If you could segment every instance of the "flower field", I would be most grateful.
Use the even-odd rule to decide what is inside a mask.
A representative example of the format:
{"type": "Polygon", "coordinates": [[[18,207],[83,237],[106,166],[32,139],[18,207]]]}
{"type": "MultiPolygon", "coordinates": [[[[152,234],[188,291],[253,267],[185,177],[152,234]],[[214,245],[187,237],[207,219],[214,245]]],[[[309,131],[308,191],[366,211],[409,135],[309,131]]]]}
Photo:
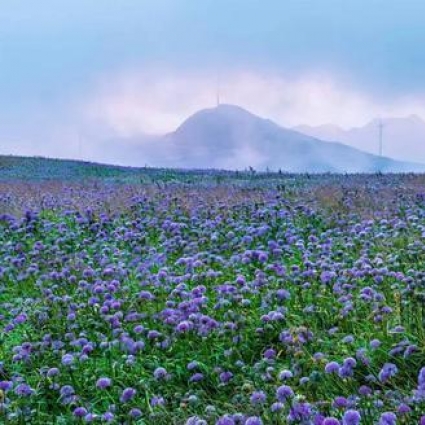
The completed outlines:
{"type": "Polygon", "coordinates": [[[361,425],[425,424],[425,177],[413,175],[338,176],[332,175],[306,176],[243,173],[123,171],[69,181],[57,178],[15,180],[8,175],[0,181],[0,424],[52,424],[89,423],[132,424],[249,425],[268,424],[361,425]]]}

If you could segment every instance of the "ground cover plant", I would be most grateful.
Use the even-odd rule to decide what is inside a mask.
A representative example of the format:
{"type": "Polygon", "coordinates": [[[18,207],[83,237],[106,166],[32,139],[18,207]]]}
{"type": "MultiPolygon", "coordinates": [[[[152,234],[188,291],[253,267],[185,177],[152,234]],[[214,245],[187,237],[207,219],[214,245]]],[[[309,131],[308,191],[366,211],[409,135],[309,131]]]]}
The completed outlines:
{"type": "Polygon", "coordinates": [[[131,171],[79,179],[42,178],[19,181],[8,173],[0,187],[0,422],[7,424],[54,424],[85,423],[138,424],[324,424],[425,424],[425,335],[424,324],[425,276],[425,177],[412,175],[295,176],[281,174],[148,171],[131,171]]]}

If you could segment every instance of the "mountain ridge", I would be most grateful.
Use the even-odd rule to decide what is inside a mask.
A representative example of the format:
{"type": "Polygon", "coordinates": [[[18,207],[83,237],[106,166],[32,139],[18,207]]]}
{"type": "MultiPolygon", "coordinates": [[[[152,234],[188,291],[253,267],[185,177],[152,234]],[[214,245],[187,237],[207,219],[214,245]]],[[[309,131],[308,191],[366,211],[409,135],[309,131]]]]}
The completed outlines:
{"type": "Polygon", "coordinates": [[[395,157],[402,161],[417,161],[420,157],[425,163],[425,121],[417,115],[413,114],[404,117],[398,117],[376,118],[361,126],[352,127],[347,129],[330,124],[316,126],[302,125],[293,128],[313,137],[317,137],[325,141],[336,140],[370,153],[376,153],[378,150],[379,136],[379,124],[383,123],[383,143],[384,153],[391,157],[395,157]]]}
{"type": "Polygon", "coordinates": [[[176,168],[243,169],[251,167],[260,170],[280,170],[290,172],[390,172],[425,171],[425,165],[409,162],[403,162],[371,154],[343,143],[339,140],[328,141],[302,133],[292,128],[285,128],[270,120],[254,114],[238,106],[222,104],[215,107],[199,110],[182,122],[175,130],[164,135],[146,139],[120,139],[111,142],[111,149],[118,144],[121,154],[127,149],[133,161],[138,160],[151,166],[176,168]]]}

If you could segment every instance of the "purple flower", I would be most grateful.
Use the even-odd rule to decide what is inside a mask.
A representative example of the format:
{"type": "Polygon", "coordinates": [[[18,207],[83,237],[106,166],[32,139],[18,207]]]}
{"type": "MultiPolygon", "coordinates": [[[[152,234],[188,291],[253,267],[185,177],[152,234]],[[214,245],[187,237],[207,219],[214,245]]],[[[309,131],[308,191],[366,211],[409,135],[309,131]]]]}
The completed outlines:
{"type": "Polygon", "coordinates": [[[359,394],[363,396],[367,396],[372,394],[372,390],[369,386],[363,385],[359,387],[359,394]]]}
{"type": "Polygon", "coordinates": [[[96,383],[96,387],[100,389],[105,389],[111,386],[112,382],[110,378],[104,377],[100,378],[99,378],[96,383]]]}
{"type": "Polygon", "coordinates": [[[348,402],[346,398],[341,396],[339,396],[335,398],[333,404],[336,408],[345,408],[348,406],[348,402]]]}
{"type": "Polygon", "coordinates": [[[294,395],[292,388],[286,385],[281,385],[283,386],[278,387],[276,391],[276,399],[281,402],[285,402],[288,399],[293,397],[294,395]]]}
{"type": "Polygon", "coordinates": [[[326,417],[322,423],[322,425],[340,425],[340,421],[337,419],[333,417],[326,417]]]}
{"type": "Polygon", "coordinates": [[[87,414],[88,413],[86,408],[82,407],[78,407],[73,410],[73,415],[78,418],[81,418],[86,416],[87,414]]]}
{"type": "Polygon", "coordinates": [[[250,418],[249,416],[245,422],[245,425],[263,425],[263,420],[262,422],[261,418],[255,416],[251,416],[250,418]]]}
{"type": "Polygon", "coordinates": [[[378,375],[379,380],[383,383],[384,383],[394,376],[398,373],[398,369],[396,365],[391,363],[385,363],[378,375]]]}
{"type": "Polygon", "coordinates": [[[204,375],[203,374],[198,372],[194,374],[190,377],[189,382],[199,382],[203,380],[204,379],[204,375]]]}
{"type": "Polygon", "coordinates": [[[219,378],[222,383],[228,383],[233,377],[233,373],[229,371],[225,371],[225,372],[220,373],[219,378]]]}
{"type": "Polygon", "coordinates": [[[9,381],[0,381],[0,390],[5,391],[7,391],[13,388],[13,382],[9,381]]]}
{"type": "Polygon", "coordinates": [[[132,408],[129,413],[129,415],[130,417],[135,419],[141,417],[142,415],[142,411],[140,409],[136,408],[132,408]]]}
{"type": "Polygon", "coordinates": [[[279,379],[281,380],[285,380],[293,378],[293,373],[289,370],[282,370],[279,374],[279,379]]]}
{"type": "Polygon", "coordinates": [[[342,424],[345,425],[357,425],[360,423],[361,417],[360,413],[358,411],[354,410],[347,410],[344,414],[342,424]]]}
{"type": "Polygon", "coordinates": [[[235,422],[231,416],[227,415],[223,416],[216,421],[216,425],[235,425],[235,422]]]}
{"type": "Polygon", "coordinates": [[[275,350],[271,348],[265,351],[263,355],[264,358],[270,360],[275,358],[276,356],[276,350],[275,350]]]}
{"type": "Polygon", "coordinates": [[[112,412],[107,412],[102,415],[102,417],[103,421],[108,422],[112,422],[114,420],[115,416],[112,412]]]}
{"type": "Polygon", "coordinates": [[[288,422],[292,422],[296,421],[301,422],[309,420],[311,418],[312,412],[311,407],[309,403],[295,403],[291,408],[289,414],[287,418],[288,422]]]}
{"type": "Polygon", "coordinates": [[[26,322],[27,318],[27,315],[24,313],[23,313],[19,314],[19,315],[15,317],[14,322],[16,324],[21,324],[25,322],[26,322]]]}
{"type": "Polygon", "coordinates": [[[411,409],[407,404],[403,403],[399,405],[397,409],[398,413],[402,415],[407,414],[411,412],[411,409]]]}
{"type": "Polygon", "coordinates": [[[34,390],[28,385],[24,383],[22,383],[17,386],[14,391],[16,395],[20,396],[21,397],[26,397],[32,395],[34,392],[34,390]]]}
{"type": "Polygon", "coordinates": [[[184,333],[190,331],[192,328],[193,330],[193,323],[190,321],[186,320],[181,322],[176,326],[176,331],[179,333],[184,333]]]}
{"type": "Polygon", "coordinates": [[[256,404],[264,404],[266,400],[266,394],[262,391],[256,391],[251,395],[250,400],[250,402],[255,405],[256,404]]]}
{"type": "Polygon", "coordinates": [[[66,355],[62,356],[62,360],[61,361],[63,365],[68,366],[72,365],[74,362],[74,356],[71,354],[64,354],[66,355]]]}
{"type": "Polygon", "coordinates": [[[150,399],[150,404],[152,407],[159,406],[163,406],[165,403],[165,401],[163,397],[159,396],[155,396],[150,399]]]}
{"type": "Polygon", "coordinates": [[[168,374],[165,368],[161,367],[157,367],[159,368],[156,368],[153,374],[154,374],[154,378],[157,380],[160,380],[165,378],[169,375],[168,374]]]}
{"type": "Polygon", "coordinates": [[[60,372],[58,368],[50,368],[47,372],[47,376],[51,378],[52,377],[56,376],[60,374],[60,372]]]}
{"type": "Polygon", "coordinates": [[[379,339],[375,339],[370,342],[370,346],[372,349],[376,349],[381,345],[381,341],[377,340],[379,339]]]}
{"type": "Polygon", "coordinates": [[[136,390],[132,388],[128,388],[124,389],[121,395],[120,400],[123,403],[125,403],[133,399],[136,394],[136,390]]]}
{"type": "Polygon", "coordinates": [[[340,368],[339,364],[337,362],[333,361],[327,363],[325,367],[325,371],[327,374],[338,373],[340,368]]]}
{"type": "Polygon", "coordinates": [[[397,418],[395,414],[392,412],[384,412],[380,417],[379,421],[379,425],[396,425],[397,418]]]}
{"type": "Polygon", "coordinates": [[[279,412],[284,409],[284,404],[280,402],[276,402],[271,405],[270,410],[274,413],[279,412]]]}
{"type": "Polygon", "coordinates": [[[63,385],[65,386],[61,387],[60,392],[61,396],[64,397],[69,396],[75,394],[75,391],[73,387],[69,385],[63,385]]]}

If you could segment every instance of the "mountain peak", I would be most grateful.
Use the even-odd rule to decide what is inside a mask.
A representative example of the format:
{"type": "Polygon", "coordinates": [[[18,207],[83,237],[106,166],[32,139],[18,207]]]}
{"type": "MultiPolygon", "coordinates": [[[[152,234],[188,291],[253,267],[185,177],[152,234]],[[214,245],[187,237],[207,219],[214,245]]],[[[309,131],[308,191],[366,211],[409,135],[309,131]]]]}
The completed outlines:
{"type": "Polygon", "coordinates": [[[244,108],[240,106],[232,104],[227,104],[223,103],[211,108],[206,108],[199,111],[192,116],[200,114],[207,114],[223,116],[224,115],[231,117],[239,117],[260,118],[244,108]]]}
{"type": "Polygon", "coordinates": [[[251,127],[267,121],[253,114],[242,107],[230,104],[220,104],[214,107],[203,109],[195,113],[185,120],[177,129],[174,133],[189,133],[193,135],[193,132],[198,133],[201,131],[205,133],[215,134],[218,130],[220,132],[226,129],[241,127],[251,127]]]}

